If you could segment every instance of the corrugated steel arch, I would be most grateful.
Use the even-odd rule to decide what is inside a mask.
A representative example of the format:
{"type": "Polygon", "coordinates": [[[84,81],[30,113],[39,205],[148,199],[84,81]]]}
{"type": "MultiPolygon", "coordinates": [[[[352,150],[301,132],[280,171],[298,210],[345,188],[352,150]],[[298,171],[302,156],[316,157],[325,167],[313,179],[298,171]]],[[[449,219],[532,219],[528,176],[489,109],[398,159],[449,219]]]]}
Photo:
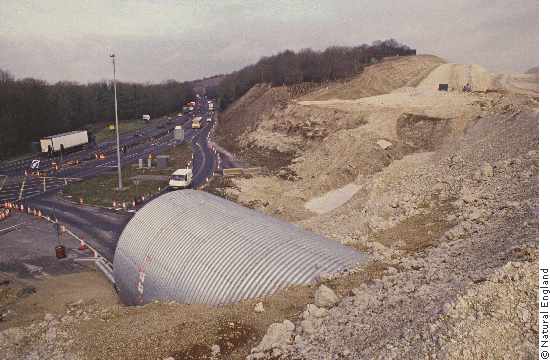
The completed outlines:
{"type": "Polygon", "coordinates": [[[139,210],[126,226],[120,237],[114,257],[114,276],[122,301],[130,305],[144,304],[154,300],[173,301],[184,303],[226,304],[270,294],[289,285],[311,283],[322,273],[331,273],[349,268],[365,261],[364,255],[340,244],[290,224],[202,191],[188,190],[178,190],[158,197],[139,210]]]}

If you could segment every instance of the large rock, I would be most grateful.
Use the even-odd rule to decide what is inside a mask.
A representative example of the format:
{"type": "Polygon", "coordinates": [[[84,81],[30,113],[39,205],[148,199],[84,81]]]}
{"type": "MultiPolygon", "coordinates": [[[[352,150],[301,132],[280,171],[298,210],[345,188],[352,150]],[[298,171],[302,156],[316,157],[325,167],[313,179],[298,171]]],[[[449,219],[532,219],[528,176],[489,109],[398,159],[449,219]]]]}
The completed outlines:
{"type": "Polygon", "coordinates": [[[310,319],[305,319],[307,320],[303,320],[300,325],[302,329],[305,334],[310,335],[315,333],[317,329],[317,325],[315,321],[310,319]]]}
{"type": "Polygon", "coordinates": [[[258,313],[262,313],[266,311],[265,310],[262,302],[260,302],[256,304],[254,308],[254,311],[258,313]]]}
{"type": "Polygon", "coordinates": [[[393,145],[392,143],[386,140],[382,139],[381,139],[377,141],[377,143],[381,148],[385,150],[389,148],[393,145]]]}
{"type": "Polygon", "coordinates": [[[319,307],[331,308],[339,302],[339,297],[335,294],[333,290],[322,284],[315,293],[314,297],[315,301],[315,305],[319,307]]]}
{"type": "Polygon", "coordinates": [[[282,323],[277,323],[271,324],[267,330],[266,334],[258,346],[252,349],[252,353],[258,353],[267,352],[275,348],[285,349],[292,341],[292,337],[295,327],[293,323],[287,320],[282,323]]]}
{"type": "Polygon", "coordinates": [[[481,174],[485,177],[493,177],[494,173],[494,171],[493,166],[488,163],[483,163],[480,170],[481,170],[481,174]]]}
{"type": "Polygon", "coordinates": [[[328,316],[329,314],[328,310],[324,309],[325,308],[320,308],[313,304],[308,304],[305,311],[304,310],[303,317],[304,319],[313,318],[322,318],[328,316]]]}

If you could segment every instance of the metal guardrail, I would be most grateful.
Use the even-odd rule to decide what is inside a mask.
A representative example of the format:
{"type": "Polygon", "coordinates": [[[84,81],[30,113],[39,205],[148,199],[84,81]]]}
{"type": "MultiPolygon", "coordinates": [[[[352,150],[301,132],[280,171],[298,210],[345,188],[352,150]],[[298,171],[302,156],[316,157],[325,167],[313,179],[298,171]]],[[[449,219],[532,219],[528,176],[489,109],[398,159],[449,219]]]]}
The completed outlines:
{"type": "Polygon", "coordinates": [[[227,168],[223,169],[223,176],[230,177],[235,176],[252,175],[256,175],[261,174],[265,172],[265,168],[261,167],[255,167],[251,168],[227,168]]]}

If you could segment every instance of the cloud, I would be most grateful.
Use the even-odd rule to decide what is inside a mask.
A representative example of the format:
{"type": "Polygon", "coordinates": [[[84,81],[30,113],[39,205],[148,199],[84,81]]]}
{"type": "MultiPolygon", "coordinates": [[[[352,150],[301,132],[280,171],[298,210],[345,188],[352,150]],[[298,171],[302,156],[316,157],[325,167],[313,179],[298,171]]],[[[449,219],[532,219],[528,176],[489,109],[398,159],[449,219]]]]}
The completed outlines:
{"type": "Polygon", "coordinates": [[[493,0],[477,1],[375,0],[371,1],[357,0],[333,1],[282,0],[271,2],[248,0],[203,1],[197,0],[174,1],[164,0],[115,1],[104,0],[69,2],[62,0],[39,1],[3,0],[2,9],[7,15],[0,24],[0,68],[10,70],[16,77],[38,77],[49,81],[74,80],[83,82],[109,78],[111,71],[108,55],[111,51],[117,54],[121,80],[158,82],[167,79],[188,80],[231,71],[287,48],[297,50],[304,48],[322,49],[331,45],[355,45],[393,37],[425,53],[433,53],[454,62],[478,63],[494,71],[522,71],[538,63],[538,1],[493,0]]]}

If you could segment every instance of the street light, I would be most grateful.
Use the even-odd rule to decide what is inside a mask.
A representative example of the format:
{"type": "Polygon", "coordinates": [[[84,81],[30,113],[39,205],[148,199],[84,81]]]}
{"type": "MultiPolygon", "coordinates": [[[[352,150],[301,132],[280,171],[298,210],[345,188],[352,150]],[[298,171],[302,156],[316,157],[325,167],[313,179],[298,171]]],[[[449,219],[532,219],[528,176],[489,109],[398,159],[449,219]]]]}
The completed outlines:
{"type": "Polygon", "coordinates": [[[118,181],[118,190],[123,190],[121,170],[120,151],[120,141],[119,136],[118,117],[117,102],[116,85],[116,72],[115,57],[115,53],[109,55],[112,59],[113,65],[113,76],[114,96],[115,118],[116,143],[117,151],[117,159],[118,181]]]}

